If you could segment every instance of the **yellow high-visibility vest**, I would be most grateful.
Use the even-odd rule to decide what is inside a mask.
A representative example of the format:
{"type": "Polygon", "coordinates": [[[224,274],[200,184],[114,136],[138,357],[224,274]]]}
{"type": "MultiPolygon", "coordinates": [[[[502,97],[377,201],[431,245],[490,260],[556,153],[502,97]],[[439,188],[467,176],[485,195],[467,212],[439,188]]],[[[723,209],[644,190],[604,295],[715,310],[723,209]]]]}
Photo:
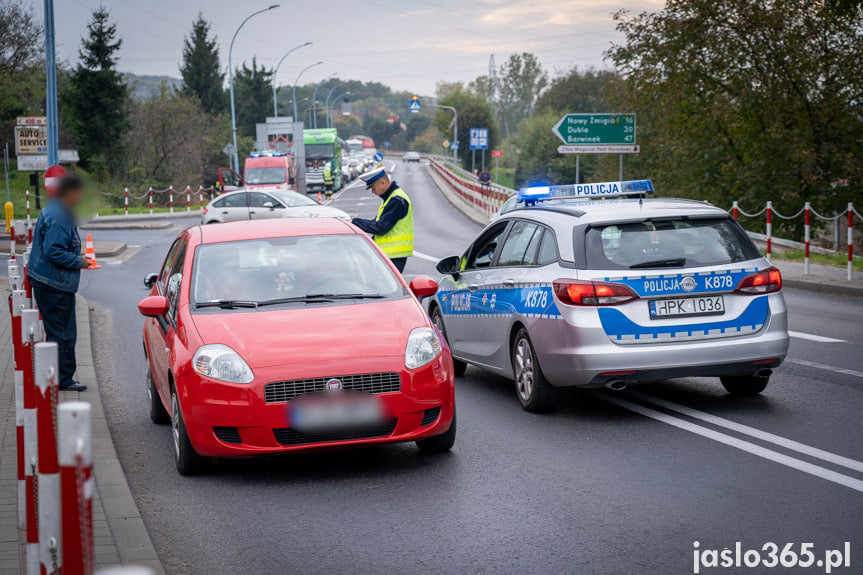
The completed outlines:
{"type": "Polygon", "coordinates": [[[413,243],[414,237],[412,204],[406,193],[400,188],[396,188],[379,208],[376,218],[378,222],[388,203],[395,197],[401,197],[408,203],[408,213],[394,225],[385,235],[375,235],[373,239],[389,258],[410,257],[413,253],[413,243]]]}

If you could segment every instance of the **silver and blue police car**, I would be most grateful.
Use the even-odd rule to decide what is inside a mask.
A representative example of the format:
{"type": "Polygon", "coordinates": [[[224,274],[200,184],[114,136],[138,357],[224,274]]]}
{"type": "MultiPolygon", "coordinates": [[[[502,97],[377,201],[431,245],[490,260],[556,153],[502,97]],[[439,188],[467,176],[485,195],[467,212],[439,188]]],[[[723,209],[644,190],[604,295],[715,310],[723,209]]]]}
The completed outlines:
{"type": "Polygon", "coordinates": [[[780,272],[765,260],[741,227],[726,211],[701,201],[644,197],[654,191],[650,180],[521,189],[517,201],[481,232],[463,254],[442,259],[436,267],[444,275],[438,292],[428,304],[430,317],[449,342],[458,371],[472,364],[514,379],[518,398],[527,411],[546,411],[556,407],[560,387],[607,387],[618,391],[634,383],[679,377],[716,376],[731,395],[755,395],[764,389],[773,370],[784,360],[788,348],[787,315],[780,272]]]}

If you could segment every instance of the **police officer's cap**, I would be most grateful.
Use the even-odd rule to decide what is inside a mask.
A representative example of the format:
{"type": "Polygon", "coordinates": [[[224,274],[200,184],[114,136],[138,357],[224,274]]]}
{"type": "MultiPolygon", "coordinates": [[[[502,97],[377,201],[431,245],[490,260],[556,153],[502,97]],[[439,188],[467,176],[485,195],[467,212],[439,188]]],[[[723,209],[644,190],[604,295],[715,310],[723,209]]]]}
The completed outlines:
{"type": "Polygon", "coordinates": [[[386,171],[384,167],[379,167],[360,176],[360,177],[366,184],[367,189],[372,187],[373,183],[382,177],[386,175],[386,171]]]}

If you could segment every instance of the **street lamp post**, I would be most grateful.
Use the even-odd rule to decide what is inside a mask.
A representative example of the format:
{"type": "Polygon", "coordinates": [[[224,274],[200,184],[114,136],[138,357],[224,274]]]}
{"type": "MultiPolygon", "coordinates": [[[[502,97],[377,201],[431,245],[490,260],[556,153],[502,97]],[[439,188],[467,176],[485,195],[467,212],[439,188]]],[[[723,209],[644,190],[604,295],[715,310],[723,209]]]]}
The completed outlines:
{"type": "Polygon", "coordinates": [[[239,172],[239,164],[237,148],[237,135],[236,120],[233,77],[232,56],[232,50],[234,42],[239,32],[248,20],[257,15],[262,13],[279,7],[279,4],[273,4],[267,8],[259,10],[246,17],[236,30],[232,38],[229,48],[229,72],[230,94],[232,129],[234,151],[233,156],[234,170],[239,172]]]}
{"type": "Polygon", "coordinates": [[[342,83],[338,82],[331,88],[327,95],[325,102],[325,110],[327,122],[326,123],[326,127],[329,128],[329,108],[330,98],[332,94],[335,89],[342,85],[342,83]]]}
{"type": "MultiPolygon", "coordinates": [[[[298,49],[312,44],[311,41],[297,46],[286,52],[278,63],[274,70],[272,79],[273,87],[273,97],[274,113],[274,117],[278,117],[277,97],[276,78],[279,69],[281,65],[289,54],[298,49]]],[[[293,119],[296,121],[296,118],[293,119]]]]}
{"type": "MultiPolygon", "coordinates": [[[[338,74],[334,73],[320,80],[314,91],[313,96],[313,103],[317,104],[316,96],[317,92],[321,85],[324,81],[337,75],[338,74]]],[[[317,126],[317,108],[315,107],[313,123],[313,126],[316,130],[317,126]]]]}
{"type": "MultiPolygon", "coordinates": [[[[350,95],[351,91],[347,91],[336,96],[332,101],[333,103],[333,107],[338,100],[343,97],[350,95]]],[[[330,111],[332,108],[328,105],[326,112],[327,114],[328,127],[333,128],[333,123],[330,118],[330,111]]]]}
{"type": "MultiPolygon", "coordinates": [[[[453,137],[453,142],[458,142],[458,130],[457,115],[457,111],[454,107],[442,105],[433,104],[433,108],[443,109],[447,109],[452,111],[454,115],[453,124],[454,128],[453,137]]],[[[458,163],[457,156],[457,151],[455,148],[453,151],[453,158],[456,163],[458,163]]]]}
{"type": "Polygon", "coordinates": [[[318,62],[310,65],[305,68],[300,72],[295,81],[292,89],[293,109],[294,121],[297,121],[298,113],[297,109],[296,96],[296,87],[299,80],[303,73],[309,69],[316,66],[320,65],[324,63],[322,60],[318,62]]]}

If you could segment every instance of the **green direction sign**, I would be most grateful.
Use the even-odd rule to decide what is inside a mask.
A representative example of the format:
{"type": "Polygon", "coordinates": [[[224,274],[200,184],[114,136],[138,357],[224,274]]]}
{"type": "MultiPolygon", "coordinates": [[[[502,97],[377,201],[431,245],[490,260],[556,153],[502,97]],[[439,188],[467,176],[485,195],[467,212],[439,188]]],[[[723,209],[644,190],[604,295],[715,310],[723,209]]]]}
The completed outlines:
{"type": "Polygon", "coordinates": [[[567,114],[555,124],[552,130],[566,145],[594,145],[635,144],[636,140],[636,117],[634,113],[626,113],[622,114],[567,114]]]}

